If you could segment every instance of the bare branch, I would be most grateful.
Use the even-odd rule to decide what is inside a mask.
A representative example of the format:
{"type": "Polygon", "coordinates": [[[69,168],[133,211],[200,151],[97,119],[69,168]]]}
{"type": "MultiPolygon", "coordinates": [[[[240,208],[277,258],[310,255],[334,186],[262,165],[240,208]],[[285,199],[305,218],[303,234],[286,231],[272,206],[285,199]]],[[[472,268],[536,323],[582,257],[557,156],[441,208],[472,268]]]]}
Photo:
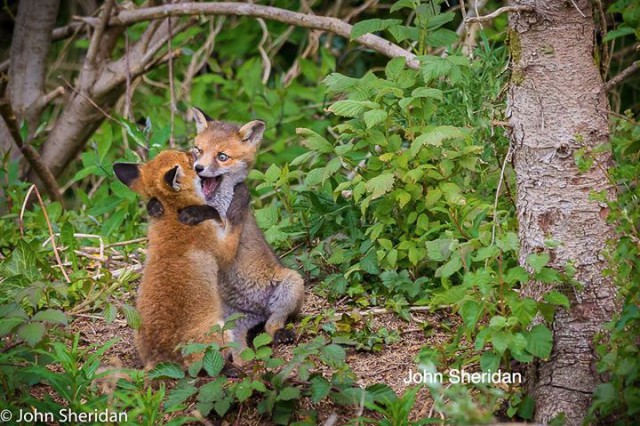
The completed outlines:
{"type": "Polygon", "coordinates": [[[634,61],[631,65],[614,77],[605,83],[604,88],[606,92],[611,91],[615,86],[619,84],[639,70],[640,70],[640,61],[634,61]]]}
{"type": "Polygon", "coordinates": [[[502,14],[507,13],[530,12],[534,12],[534,8],[531,6],[523,6],[505,6],[500,8],[489,14],[484,16],[468,17],[465,19],[465,23],[484,22],[492,20],[502,14]]]}
{"type": "MultiPolygon", "coordinates": [[[[299,27],[320,30],[337,34],[348,39],[351,34],[352,26],[337,18],[318,16],[296,12],[274,7],[242,3],[219,3],[198,3],[168,4],[160,6],[131,10],[122,10],[109,21],[109,25],[130,25],[138,22],[165,18],[171,16],[216,15],[232,15],[268,19],[299,27]]],[[[354,41],[389,57],[405,57],[410,68],[418,68],[419,64],[414,54],[393,43],[372,34],[365,34],[354,41]]],[[[89,17],[78,17],[77,19],[92,25],[97,25],[98,19],[89,17]]],[[[511,9],[532,10],[532,7],[506,7],[511,9]]]]}
{"type": "Polygon", "coordinates": [[[38,153],[35,149],[23,141],[18,128],[15,114],[7,102],[0,102],[0,113],[13,140],[31,166],[34,171],[42,182],[50,196],[53,200],[58,201],[62,204],[63,202],[59,188],[56,179],[46,165],[42,162],[38,153]]]}
{"type": "Polygon", "coordinates": [[[98,25],[96,27],[93,35],[91,39],[89,47],[85,61],[85,64],[91,66],[95,65],[95,61],[103,34],[108,23],[112,8],[116,0],[107,0],[103,6],[103,10],[100,16],[98,25]]]}
{"type": "Polygon", "coordinates": [[[38,121],[39,113],[39,101],[44,94],[46,61],[49,51],[51,38],[60,0],[24,0],[19,3],[17,16],[10,51],[12,60],[9,65],[9,80],[8,91],[11,108],[20,120],[27,118],[28,129],[30,133],[34,132],[38,121]]]}

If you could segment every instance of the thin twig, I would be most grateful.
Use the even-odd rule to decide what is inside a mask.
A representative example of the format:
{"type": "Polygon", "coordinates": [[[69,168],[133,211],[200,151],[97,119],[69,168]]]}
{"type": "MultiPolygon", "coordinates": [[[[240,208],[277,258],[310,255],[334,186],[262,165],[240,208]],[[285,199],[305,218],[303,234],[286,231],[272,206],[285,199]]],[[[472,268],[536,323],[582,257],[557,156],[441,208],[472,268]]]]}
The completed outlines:
{"type": "Polygon", "coordinates": [[[535,9],[531,6],[526,6],[506,6],[502,7],[487,15],[483,16],[469,17],[465,19],[466,23],[480,22],[484,22],[492,20],[501,15],[505,13],[531,12],[535,9]]]}
{"type": "Polygon", "coordinates": [[[634,61],[631,65],[614,77],[605,83],[604,88],[607,92],[611,91],[615,86],[619,84],[626,79],[639,70],[640,70],[640,61],[634,61]]]}
{"type": "Polygon", "coordinates": [[[32,185],[40,205],[47,224],[51,241],[52,246],[56,260],[61,271],[68,284],[72,283],[64,267],[59,254],[58,249],[55,242],[55,238],[52,227],[46,208],[39,192],[36,186],[32,185]]]}
{"type": "MultiPolygon", "coordinates": [[[[272,20],[300,27],[314,29],[334,33],[349,39],[353,27],[347,23],[337,18],[317,16],[295,12],[275,7],[242,3],[212,2],[214,3],[187,3],[167,4],[159,6],[132,10],[122,10],[111,18],[108,25],[128,25],[138,22],[165,18],[169,16],[198,15],[226,15],[247,16],[272,20]]],[[[419,68],[419,63],[414,54],[393,43],[372,34],[366,34],[353,41],[389,57],[405,57],[410,68],[419,68]]],[[[97,25],[98,19],[90,17],[74,17],[91,25],[97,25]]]]}
{"type": "Polygon", "coordinates": [[[583,13],[575,2],[574,0],[571,0],[571,2],[575,8],[583,18],[586,18],[586,15],[583,13]]]}
{"type": "MultiPolygon", "coordinates": [[[[104,257],[104,251],[105,247],[104,242],[101,236],[93,234],[78,233],[74,233],[73,235],[75,239],[76,238],[97,239],[99,242],[100,247],[99,248],[100,257],[104,257]]],[[[51,236],[50,238],[44,241],[42,245],[43,247],[51,241],[51,236]]],[[[56,236],[60,236],[59,232],[54,234],[56,236]]]]}
{"type": "Polygon", "coordinates": [[[32,185],[27,192],[24,199],[19,216],[18,221],[19,225],[19,229],[22,237],[24,237],[24,225],[23,218],[26,207],[32,191],[34,190],[35,186],[36,185],[32,185]]]}
{"type": "Polygon", "coordinates": [[[110,248],[129,245],[135,244],[143,242],[145,242],[149,239],[147,237],[143,237],[141,238],[133,239],[131,240],[113,243],[105,246],[105,248],[110,248]]]}
{"type": "MultiPolygon", "coordinates": [[[[374,315],[381,315],[388,314],[396,312],[385,308],[373,308],[371,309],[354,312],[341,312],[331,315],[329,319],[333,321],[339,320],[345,314],[349,315],[355,313],[361,316],[374,315]]],[[[429,306],[412,306],[407,309],[411,312],[428,312],[432,310],[429,306]]]]}
{"type": "Polygon", "coordinates": [[[97,55],[103,35],[109,21],[112,8],[116,0],[106,0],[104,4],[102,13],[99,18],[98,24],[91,39],[85,61],[86,64],[92,67],[94,66],[97,55]]]}
{"type": "Polygon", "coordinates": [[[269,33],[265,21],[261,18],[257,18],[257,21],[262,29],[263,33],[261,40],[259,43],[258,48],[260,54],[263,62],[263,68],[262,83],[266,85],[268,81],[271,71],[272,66],[268,55],[264,47],[264,45],[268,39],[269,33]]]}
{"type": "Polygon", "coordinates": [[[500,176],[498,184],[496,191],[494,203],[493,219],[492,232],[492,236],[491,245],[493,245],[495,241],[496,234],[497,220],[497,211],[499,196],[501,189],[502,184],[504,180],[505,172],[507,163],[511,161],[512,153],[512,145],[510,144],[502,165],[500,176]]]}
{"type": "MultiPolygon", "coordinates": [[[[128,33],[126,30],[124,35],[125,43],[125,68],[126,72],[125,89],[125,110],[124,115],[126,119],[132,121],[132,101],[131,82],[130,59],[130,47],[128,33]]],[[[125,138],[125,145],[128,149],[128,142],[125,138]]],[[[126,139],[126,132],[124,132],[125,136],[126,139]]]]}
{"type": "MultiPolygon", "coordinates": [[[[175,113],[176,109],[175,100],[174,75],[173,72],[173,58],[171,54],[168,59],[169,86],[170,88],[170,128],[169,145],[171,149],[175,148],[174,126],[175,118],[175,113]]],[[[172,52],[172,20],[170,16],[167,20],[168,28],[168,36],[167,40],[168,52],[172,52]]]]}
{"type": "Polygon", "coordinates": [[[92,100],[90,97],[78,90],[67,80],[60,76],[59,78],[67,85],[72,92],[86,99],[90,103],[107,118],[115,122],[116,123],[120,124],[122,123],[109,114],[92,100]]]}

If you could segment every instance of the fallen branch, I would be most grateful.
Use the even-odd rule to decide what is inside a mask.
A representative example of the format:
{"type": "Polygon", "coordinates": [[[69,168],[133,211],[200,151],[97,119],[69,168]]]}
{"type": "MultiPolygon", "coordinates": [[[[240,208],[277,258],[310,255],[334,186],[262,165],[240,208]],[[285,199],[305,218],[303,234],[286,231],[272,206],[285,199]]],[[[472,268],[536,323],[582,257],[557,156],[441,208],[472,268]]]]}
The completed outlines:
{"type": "MultiPolygon", "coordinates": [[[[353,26],[337,18],[319,16],[296,12],[274,7],[242,3],[185,3],[183,4],[168,4],[160,6],[131,10],[123,10],[113,16],[108,23],[112,26],[126,26],[139,22],[166,18],[172,16],[215,15],[225,15],[246,16],[271,20],[299,27],[324,31],[337,34],[349,40],[353,26]]],[[[415,55],[399,46],[373,34],[366,34],[353,41],[389,57],[404,57],[409,67],[416,69],[420,65],[415,55]]],[[[94,26],[99,24],[99,18],[89,17],[74,17],[76,19],[94,26]]]]}
{"type": "Polygon", "coordinates": [[[604,87],[605,91],[609,92],[617,85],[621,83],[626,79],[639,70],[640,70],[640,61],[634,61],[631,65],[614,77],[605,83],[604,87]]]}
{"type": "Polygon", "coordinates": [[[504,6],[487,15],[483,16],[469,17],[465,18],[464,22],[467,23],[483,22],[490,21],[501,15],[505,13],[528,12],[533,12],[534,8],[531,6],[504,6]]]}
{"type": "Polygon", "coordinates": [[[63,204],[63,200],[59,188],[57,181],[47,166],[42,162],[38,153],[32,146],[23,141],[18,128],[15,115],[10,105],[6,102],[0,102],[0,114],[4,120],[14,142],[22,153],[42,183],[52,199],[63,204]]]}
{"type": "MultiPolygon", "coordinates": [[[[361,316],[374,315],[380,315],[394,313],[395,311],[384,308],[374,308],[366,310],[360,311],[341,312],[331,315],[329,319],[332,321],[340,320],[344,314],[350,315],[355,313],[361,316]]],[[[410,312],[428,312],[432,310],[430,306],[412,306],[408,308],[410,312]]]]}

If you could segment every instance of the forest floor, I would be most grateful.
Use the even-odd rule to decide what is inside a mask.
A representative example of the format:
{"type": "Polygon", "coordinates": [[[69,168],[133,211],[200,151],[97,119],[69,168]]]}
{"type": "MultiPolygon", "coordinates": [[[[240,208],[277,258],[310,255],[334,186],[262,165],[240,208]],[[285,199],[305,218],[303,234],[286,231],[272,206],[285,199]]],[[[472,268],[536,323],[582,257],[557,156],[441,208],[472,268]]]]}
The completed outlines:
{"type": "MultiPolygon", "coordinates": [[[[368,325],[373,331],[385,327],[388,331],[396,330],[401,337],[395,343],[383,345],[380,351],[358,351],[352,348],[347,348],[347,362],[358,378],[358,384],[364,387],[376,383],[383,383],[389,386],[400,396],[407,386],[404,381],[411,369],[415,371],[416,365],[415,359],[422,347],[441,347],[451,335],[450,327],[456,318],[442,313],[418,312],[412,313],[412,321],[404,321],[396,313],[383,310],[376,310],[372,313],[366,314],[368,325]]],[[[99,316],[86,315],[75,320],[70,327],[73,333],[79,332],[82,346],[101,344],[113,339],[118,340],[104,356],[103,368],[142,368],[135,348],[132,329],[121,316],[109,324],[99,316]]],[[[318,424],[342,424],[349,418],[354,419],[359,413],[369,417],[378,417],[372,412],[364,411],[359,407],[348,407],[338,406],[324,400],[317,404],[313,404],[307,399],[302,399],[300,410],[313,410],[318,412],[318,424]]],[[[330,303],[308,290],[301,316],[318,315],[331,309],[338,313],[353,313],[353,307],[339,303],[330,303]]],[[[260,416],[255,409],[255,404],[248,404],[238,418],[238,410],[227,415],[224,420],[213,421],[212,424],[228,425],[260,425],[269,424],[268,420],[260,416]]],[[[427,390],[422,388],[418,393],[412,417],[419,418],[430,416],[433,402],[427,390]]],[[[274,355],[290,360],[292,346],[274,346],[274,355]]],[[[311,340],[314,336],[303,331],[298,337],[300,342],[311,340]]],[[[194,409],[192,405],[185,410],[185,415],[194,409]]]]}

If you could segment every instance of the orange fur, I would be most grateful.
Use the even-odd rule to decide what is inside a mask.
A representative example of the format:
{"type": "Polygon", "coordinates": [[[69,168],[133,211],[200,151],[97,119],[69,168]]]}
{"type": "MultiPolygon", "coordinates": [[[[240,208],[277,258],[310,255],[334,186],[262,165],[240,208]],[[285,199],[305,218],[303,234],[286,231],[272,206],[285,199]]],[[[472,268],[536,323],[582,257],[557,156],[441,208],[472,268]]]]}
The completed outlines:
{"type": "Polygon", "coordinates": [[[128,183],[129,187],[147,199],[155,196],[165,208],[163,216],[151,220],[148,233],[149,239],[147,258],[142,280],[138,292],[137,309],[141,317],[141,326],[136,335],[136,345],[140,356],[147,369],[159,362],[168,361],[191,363],[194,358],[184,359],[176,347],[191,342],[224,344],[230,342],[230,336],[221,336],[217,333],[210,333],[212,326],[224,324],[221,302],[218,292],[217,259],[228,248],[220,245],[218,239],[218,226],[214,220],[207,220],[195,226],[182,224],[178,220],[178,210],[189,206],[205,204],[200,187],[200,180],[194,171],[191,156],[185,152],[173,151],[163,151],[153,160],[138,167],[139,176],[128,183]],[[171,186],[165,179],[166,172],[177,166],[176,188],[171,186]]]}

